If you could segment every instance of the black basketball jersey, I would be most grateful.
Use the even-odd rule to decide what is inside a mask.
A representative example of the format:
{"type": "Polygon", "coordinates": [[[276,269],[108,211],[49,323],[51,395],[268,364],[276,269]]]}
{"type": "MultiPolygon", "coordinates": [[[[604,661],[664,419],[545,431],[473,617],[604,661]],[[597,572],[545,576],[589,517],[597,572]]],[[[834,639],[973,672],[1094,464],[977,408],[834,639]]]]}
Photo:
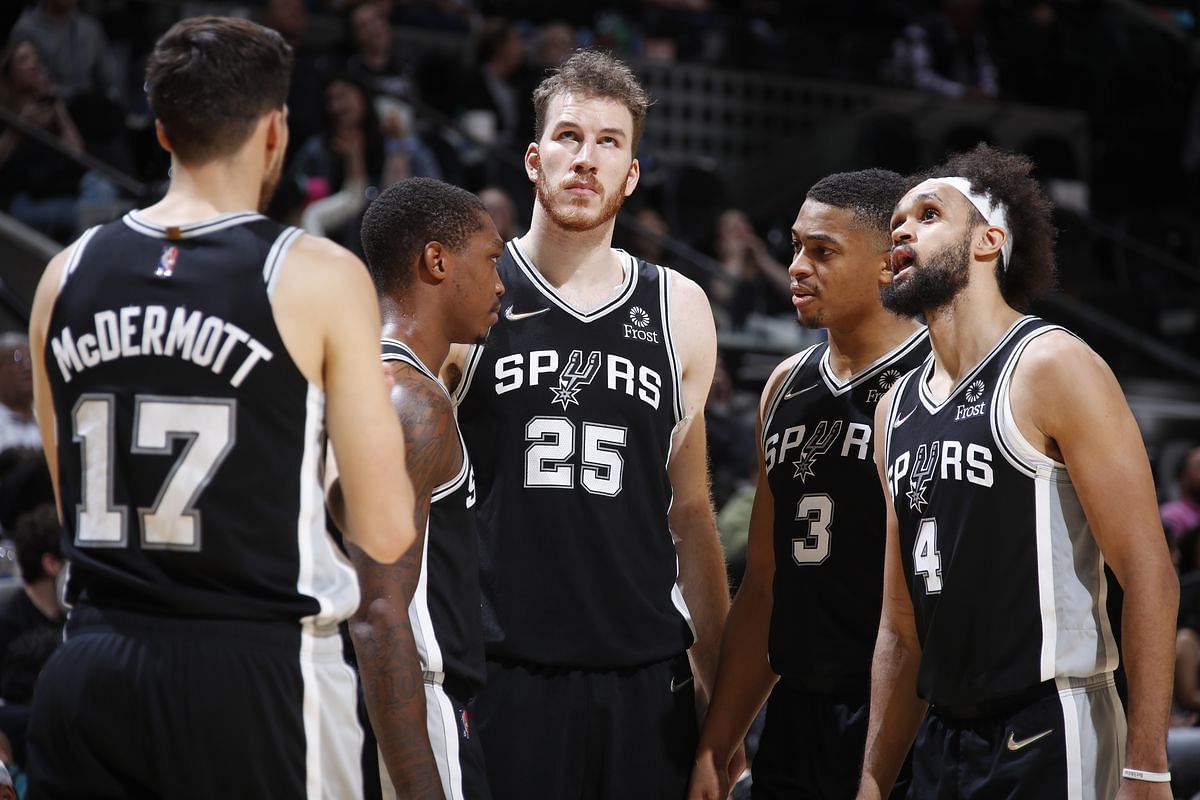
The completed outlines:
{"type": "MultiPolygon", "coordinates": [[[[451,683],[465,692],[464,701],[484,684],[485,671],[479,583],[479,558],[473,507],[475,503],[474,478],[465,444],[456,425],[456,435],[462,454],[462,465],[455,476],[434,488],[425,533],[421,572],[416,591],[409,607],[409,616],[423,671],[450,677],[451,683]]],[[[384,339],[382,344],[383,361],[397,361],[415,368],[445,391],[438,377],[425,366],[407,345],[395,339],[384,339]]]]}
{"type": "Polygon", "coordinates": [[[1022,693],[1041,682],[1060,677],[1087,677],[1116,668],[1118,652],[1107,613],[1104,562],[1064,465],[1037,451],[1020,433],[1013,418],[1009,398],[1011,375],[1025,347],[1039,336],[1061,328],[1029,316],[1019,319],[980,363],[940,403],[930,395],[927,385],[934,367],[933,358],[899,381],[885,426],[886,461],[890,495],[899,523],[900,549],[923,651],[918,676],[918,693],[933,704],[972,706],[1022,693]]]}
{"type": "Polygon", "coordinates": [[[172,615],[329,623],[347,618],[358,605],[356,574],[326,532],[320,471],[324,429],[324,393],[305,379],[292,360],[275,325],[270,298],[281,262],[300,233],[253,213],[230,214],[177,228],[155,225],[134,213],[86,232],[71,255],[50,320],[45,358],[56,413],[59,474],[66,532],[64,553],[72,564],[67,596],[101,606],[172,615]]]}
{"type": "Polygon", "coordinates": [[[489,656],[547,665],[605,669],[655,662],[683,652],[692,642],[689,616],[677,583],[677,557],[667,519],[672,494],[667,472],[672,432],[682,417],[681,372],[671,334],[670,295],[672,272],[617,250],[626,278],[615,296],[594,310],[581,311],[563,300],[512,241],[498,264],[506,288],[502,315],[485,345],[472,348],[455,398],[460,402],[460,422],[477,478],[485,638],[489,656]]]}
{"type": "Polygon", "coordinates": [[[843,382],[830,369],[828,343],[819,344],[806,351],[783,379],[766,406],[762,429],[762,446],[774,512],[774,599],[769,638],[769,654],[773,669],[795,685],[814,691],[865,689],[869,684],[870,667],[882,604],[882,583],[886,514],[871,438],[875,404],[897,378],[922,363],[931,350],[924,328],[866,368],[843,382]]]}

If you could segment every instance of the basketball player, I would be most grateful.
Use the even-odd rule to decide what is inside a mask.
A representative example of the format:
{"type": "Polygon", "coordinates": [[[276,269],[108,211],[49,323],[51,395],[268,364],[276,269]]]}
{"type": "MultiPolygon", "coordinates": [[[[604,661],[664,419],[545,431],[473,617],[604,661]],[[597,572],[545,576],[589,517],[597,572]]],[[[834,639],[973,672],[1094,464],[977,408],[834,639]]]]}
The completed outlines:
{"type": "Polygon", "coordinates": [[[636,150],[649,101],[628,66],[605,54],[583,51],[568,60],[535,90],[536,139],[527,149],[524,166],[538,193],[529,233],[509,242],[499,267],[506,290],[502,316],[485,345],[451,358],[462,427],[477,479],[488,681],[476,707],[494,797],[683,798],[698,736],[696,692],[703,708],[715,669],[718,636],[728,605],[728,590],[708,492],[703,408],[715,366],[715,332],[710,308],[700,288],[685,277],[611,248],[615,214],[639,181],[636,150]]]}
{"type": "Polygon", "coordinates": [[[1028,158],[981,145],[933,170],[903,197],[892,216],[894,281],[882,290],[886,308],[927,319],[933,353],[924,365],[897,381],[876,411],[875,444],[884,488],[890,500],[883,611],[873,665],[871,715],[860,798],[876,798],[887,792],[928,703],[929,717],[913,752],[912,797],[1170,798],[1165,749],[1178,587],[1159,522],[1150,470],[1137,426],[1109,367],[1077,337],[1057,326],[1016,311],[1053,280],[1053,232],[1049,206],[1032,175],[1028,158]],[[1121,646],[1128,679],[1128,718],[1113,683],[1119,653],[1106,609],[1106,565],[1124,589],[1121,646]]]}
{"type": "Polygon", "coordinates": [[[50,263],[36,293],[31,330],[37,410],[66,532],[64,551],[71,561],[67,638],[41,674],[30,730],[31,791],[41,797],[210,797],[223,796],[352,797],[362,793],[355,677],[343,661],[337,625],[358,607],[355,572],[325,531],[319,464],[325,431],[343,456],[343,484],[356,544],[381,563],[396,560],[413,541],[411,487],[405,477],[403,436],[389,405],[377,359],[379,315],[364,266],[346,251],[259,215],[279,177],[287,140],[285,100],[293,54],[277,33],[242,20],[200,16],[177,23],[159,40],[148,61],[146,83],[159,141],[173,157],[171,185],[161,202],[89,231],[50,263]]]}
{"type": "Polygon", "coordinates": [[[878,287],[890,278],[890,221],[892,209],[905,190],[904,178],[893,172],[873,169],[830,175],[811,187],[791,229],[795,256],[790,267],[793,301],[801,325],[827,330],[827,340],[785,360],[767,382],[759,409],[759,478],[749,533],[747,567],[724,632],[715,694],[704,725],[690,792],[693,798],[725,798],[736,775],[729,774],[730,761],[769,692],[766,721],[753,766],[752,798],[845,798],[853,795],[859,781],[868,712],[870,665],[881,606],[885,511],[870,444],[873,408],[891,382],[920,363],[930,352],[924,328],[881,307],[878,287]]]}
{"type": "Polygon", "coordinates": [[[392,401],[404,429],[409,470],[416,498],[416,545],[395,565],[381,565],[355,548],[350,549],[363,589],[362,604],[351,625],[367,707],[382,757],[383,796],[410,798],[485,798],[489,797],[478,733],[472,730],[468,706],[485,679],[472,472],[449,395],[433,371],[444,362],[452,342],[481,342],[496,319],[503,290],[495,267],[505,245],[481,200],[469,192],[432,179],[414,178],[390,186],[369,206],[362,222],[362,240],[383,313],[383,360],[393,380],[392,401]]]}

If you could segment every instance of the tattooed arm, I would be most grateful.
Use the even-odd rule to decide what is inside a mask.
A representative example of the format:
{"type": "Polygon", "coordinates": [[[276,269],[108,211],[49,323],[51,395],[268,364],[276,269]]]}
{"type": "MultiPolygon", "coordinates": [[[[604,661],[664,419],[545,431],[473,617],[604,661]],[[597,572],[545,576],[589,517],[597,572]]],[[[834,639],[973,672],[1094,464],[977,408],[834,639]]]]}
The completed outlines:
{"type": "Polygon", "coordinates": [[[443,798],[442,786],[427,733],[423,674],[407,610],[420,576],[432,489],[458,472],[461,462],[450,401],[439,387],[411,367],[391,362],[387,367],[395,381],[390,396],[405,433],[408,469],[414,488],[416,542],[394,565],[380,565],[355,547],[350,550],[362,589],[362,602],[350,625],[359,665],[368,713],[388,772],[399,798],[443,798]]]}

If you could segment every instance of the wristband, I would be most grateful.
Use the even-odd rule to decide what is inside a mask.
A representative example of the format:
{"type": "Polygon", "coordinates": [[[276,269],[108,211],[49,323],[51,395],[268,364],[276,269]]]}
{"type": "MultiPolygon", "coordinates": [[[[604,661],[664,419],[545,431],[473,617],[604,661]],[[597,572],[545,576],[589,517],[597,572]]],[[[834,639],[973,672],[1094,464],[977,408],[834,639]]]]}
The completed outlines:
{"type": "Polygon", "coordinates": [[[1158,783],[1168,783],[1172,780],[1170,772],[1153,772],[1129,768],[1123,768],[1121,777],[1133,780],[1158,783]]]}

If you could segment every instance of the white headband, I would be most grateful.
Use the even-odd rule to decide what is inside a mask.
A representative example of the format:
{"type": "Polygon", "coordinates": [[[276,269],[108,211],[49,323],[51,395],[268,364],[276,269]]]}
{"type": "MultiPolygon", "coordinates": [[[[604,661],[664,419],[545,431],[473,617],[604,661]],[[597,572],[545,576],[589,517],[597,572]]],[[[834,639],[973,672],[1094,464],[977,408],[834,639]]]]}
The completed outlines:
{"type": "Polygon", "coordinates": [[[1003,204],[998,202],[993,204],[986,196],[973,192],[969,181],[961,177],[938,177],[928,179],[915,187],[913,191],[921,190],[930,191],[934,184],[946,184],[958,191],[978,210],[988,224],[1003,229],[1007,235],[1001,249],[1004,259],[1003,268],[1006,272],[1012,258],[1013,236],[1007,220],[1006,210],[1003,204]]]}

